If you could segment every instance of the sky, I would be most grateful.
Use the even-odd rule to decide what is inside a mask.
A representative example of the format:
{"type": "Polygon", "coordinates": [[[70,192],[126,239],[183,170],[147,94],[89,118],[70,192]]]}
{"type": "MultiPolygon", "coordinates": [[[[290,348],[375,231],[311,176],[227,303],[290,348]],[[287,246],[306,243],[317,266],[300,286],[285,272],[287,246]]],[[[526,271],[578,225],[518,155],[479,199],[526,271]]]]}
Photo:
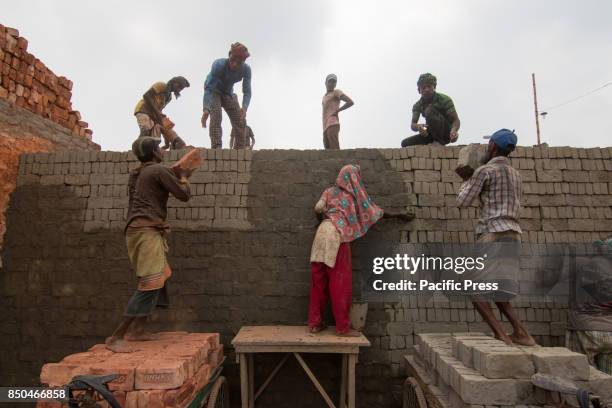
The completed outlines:
{"type": "MultiPolygon", "coordinates": [[[[249,48],[253,95],[246,119],[257,137],[255,149],[322,149],[321,98],[325,92],[324,79],[329,72],[338,75],[338,87],[355,101],[354,107],[340,113],[340,144],[342,148],[398,148],[402,139],[413,134],[410,127],[412,105],[419,99],[415,81],[422,72],[432,72],[438,77],[438,91],[452,97],[461,120],[458,144],[484,142],[482,137],[502,127],[515,129],[521,146],[537,143],[531,74],[536,73],[538,104],[542,110],[571,99],[612,81],[612,2],[601,0],[582,2],[563,0],[554,1],[442,0],[417,1],[307,0],[234,0],[130,1],[22,0],[3,3],[0,23],[17,29],[29,42],[29,50],[54,72],[74,81],[72,104],[94,131],[93,139],[105,150],[127,151],[139,132],[133,112],[134,106],[152,84],[182,74],[192,85],[163,110],[176,124],[175,129],[188,144],[210,148],[208,129],[201,129],[203,83],[214,59],[226,57],[231,43],[239,40],[249,48]]],[[[552,110],[541,122],[541,140],[551,145],[584,147],[611,146],[612,85],[584,98],[552,110]]],[[[229,118],[223,114],[224,146],[229,145],[229,118]]],[[[234,88],[241,99],[241,84],[234,88]]]]}

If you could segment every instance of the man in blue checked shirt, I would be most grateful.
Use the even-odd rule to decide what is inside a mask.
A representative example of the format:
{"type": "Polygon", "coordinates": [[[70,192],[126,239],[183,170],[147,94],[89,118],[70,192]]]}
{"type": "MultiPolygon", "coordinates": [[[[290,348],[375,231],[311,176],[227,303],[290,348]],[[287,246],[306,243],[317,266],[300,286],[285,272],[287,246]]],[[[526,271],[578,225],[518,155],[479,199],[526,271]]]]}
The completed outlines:
{"type": "Polygon", "coordinates": [[[245,129],[246,119],[246,114],[251,98],[251,67],[244,62],[250,55],[246,46],[237,42],[232,44],[229,53],[229,58],[222,58],[214,61],[210,72],[205,81],[204,87],[203,110],[201,121],[202,127],[206,128],[207,121],[210,115],[210,122],[209,133],[211,141],[211,148],[215,149],[222,148],[222,130],[221,125],[223,108],[229,117],[233,128],[237,135],[233,148],[242,149],[246,147],[245,129]],[[233,84],[242,81],[243,100],[241,108],[236,96],[233,92],[233,84]]]}

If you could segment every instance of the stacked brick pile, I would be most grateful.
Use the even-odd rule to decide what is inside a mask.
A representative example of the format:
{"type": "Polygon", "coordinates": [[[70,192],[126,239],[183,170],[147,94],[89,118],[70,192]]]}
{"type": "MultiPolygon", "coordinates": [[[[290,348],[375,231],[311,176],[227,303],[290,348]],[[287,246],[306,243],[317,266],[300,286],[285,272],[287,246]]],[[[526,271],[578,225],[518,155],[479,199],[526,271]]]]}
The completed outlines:
{"type": "Polygon", "coordinates": [[[68,129],[74,134],[87,139],[92,140],[92,130],[88,128],[88,123],[81,120],[81,114],[72,108],[71,100],[73,83],[65,77],[56,75],[43,63],[33,55],[27,52],[28,42],[25,38],[19,36],[19,31],[13,28],[6,27],[0,24],[0,71],[1,75],[0,90],[0,98],[7,100],[12,103],[50,120],[68,129]]]}
{"type": "MultiPolygon", "coordinates": [[[[41,383],[50,386],[62,386],[68,384],[75,375],[98,375],[119,374],[118,378],[107,385],[123,408],[169,407],[177,408],[189,405],[196,395],[209,381],[210,375],[223,359],[223,347],[219,342],[219,334],[176,332],[160,333],[160,339],[146,342],[131,342],[130,346],[138,350],[128,354],[110,352],[102,345],[95,345],[89,351],[68,356],[58,363],[51,363],[43,365],[40,379],[41,383]]],[[[38,408],[58,408],[64,406],[59,403],[40,402],[38,408]]]]}
{"type": "Polygon", "coordinates": [[[612,376],[603,373],[589,366],[586,356],[572,352],[562,347],[534,347],[508,346],[498,340],[480,333],[441,334],[417,334],[414,354],[406,357],[407,372],[418,381],[431,406],[458,408],[474,408],[510,406],[544,406],[548,402],[546,392],[531,385],[531,376],[537,373],[563,378],[574,382],[578,387],[586,389],[601,397],[604,401],[612,402],[612,376]]]}

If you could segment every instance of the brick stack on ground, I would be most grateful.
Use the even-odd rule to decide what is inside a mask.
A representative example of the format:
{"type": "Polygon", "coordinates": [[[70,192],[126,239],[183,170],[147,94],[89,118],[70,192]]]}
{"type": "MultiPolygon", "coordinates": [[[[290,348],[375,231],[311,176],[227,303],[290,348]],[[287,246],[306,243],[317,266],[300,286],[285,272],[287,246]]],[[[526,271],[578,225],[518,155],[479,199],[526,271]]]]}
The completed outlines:
{"type": "Polygon", "coordinates": [[[20,37],[17,29],[6,27],[0,24],[0,71],[1,75],[0,92],[0,98],[5,99],[14,104],[53,121],[70,130],[76,135],[91,140],[93,131],[88,128],[88,123],[82,120],[80,113],[72,108],[71,99],[73,82],[64,77],[56,75],[42,62],[33,55],[27,52],[28,42],[25,38],[20,37]]]}
{"type": "MultiPolygon", "coordinates": [[[[135,353],[123,354],[112,353],[101,344],[91,347],[88,351],[67,356],[58,363],[48,363],[42,367],[40,382],[47,386],[55,387],[66,386],[76,375],[101,375],[118,374],[118,378],[107,385],[123,408],[169,407],[178,408],[189,405],[196,395],[209,381],[211,374],[223,359],[223,346],[219,343],[219,333],[162,332],[158,340],[142,342],[130,342],[130,346],[136,349],[135,353]]],[[[68,405],[59,403],[43,402],[37,404],[37,408],[60,408],[68,405]]],[[[106,407],[106,403],[101,404],[106,407]]]]}
{"type": "Polygon", "coordinates": [[[589,365],[586,356],[571,351],[563,347],[539,347],[509,346],[501,341],[481,333],[451,333],[417,334],[413,354],[405,357],[407,373],[418,381],[430,405],[442,408],[473,408],[517,406],[526,408],[528,406],[545,406],[548,402],[545,391],[532,385],[530,378],[536,373],[559,377],[572,381],[578,386],[600,396],[603,402],[612,402],[612,376],[603,373],[589,365]]]}

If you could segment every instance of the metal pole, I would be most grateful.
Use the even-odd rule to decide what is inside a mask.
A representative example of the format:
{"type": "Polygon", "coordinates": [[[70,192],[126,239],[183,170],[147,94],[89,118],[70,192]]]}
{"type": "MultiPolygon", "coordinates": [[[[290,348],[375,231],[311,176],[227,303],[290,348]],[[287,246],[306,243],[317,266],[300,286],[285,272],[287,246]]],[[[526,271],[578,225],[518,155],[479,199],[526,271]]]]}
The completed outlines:
{"type": "Polygon", "coordinates": [[[537,140],[537,145],[541,144],[540,135],[539,115],[537,101],[536,84],[535,79],[535,75],[536,74],[532,73],[533,96],[534,98],[535,118],[536,122],[537,140]]]}

